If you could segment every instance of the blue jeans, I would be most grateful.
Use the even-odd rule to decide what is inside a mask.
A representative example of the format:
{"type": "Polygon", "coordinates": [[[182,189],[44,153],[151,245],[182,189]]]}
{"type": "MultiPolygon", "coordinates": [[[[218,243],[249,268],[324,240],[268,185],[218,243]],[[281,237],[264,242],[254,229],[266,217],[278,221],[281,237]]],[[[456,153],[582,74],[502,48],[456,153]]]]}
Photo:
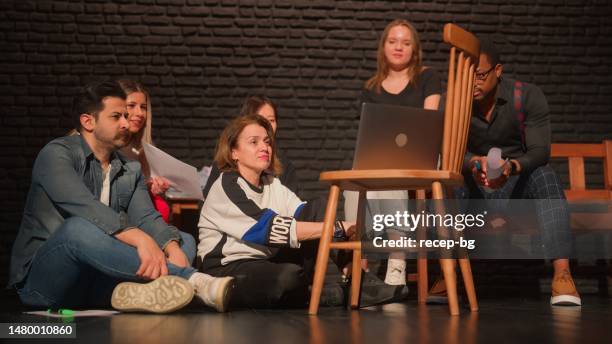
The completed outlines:
{"type": "MultiPolygon", "coordinates": [[[[49,238],[36,253],[25,281],[17,290],[21,300],[26,305],[51,308],[68,307],[78,308],[96,306],[109,306],[113,289],[118,283],[126,281],[143,281],[136,273],[140,265],[140,259],[136,249],[107,234],[90,222],[80,217],[73,217],[66,220],[49,238]]],[[[182,242],[181,248],[191,263],[195,256],[195,239],[190,235],[181,231],[182,242]]],[[[183,268],[167,263],[168,273],[188,279],[196,270],[191,266],[183,268]]]]}

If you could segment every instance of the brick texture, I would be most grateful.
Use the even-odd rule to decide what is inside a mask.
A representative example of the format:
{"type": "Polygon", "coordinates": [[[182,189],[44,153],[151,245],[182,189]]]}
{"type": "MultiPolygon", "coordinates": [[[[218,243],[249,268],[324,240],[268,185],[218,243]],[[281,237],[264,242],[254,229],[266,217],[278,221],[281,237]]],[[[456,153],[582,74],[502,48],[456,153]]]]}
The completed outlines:
{"type": "MultiPolygon", "coordinates": [[[[239,104],[249,94],[266,94],[279,104],[280,145],[295,163],[308,197],[324,195],[324,188],[317,182],[318,174],[324,170],[350,167],[357,127],[358,96],[363,83],[375,71],[375,52],[378,36],[392,18],[403,17],[413,22],[421,33],[426,63],[445,75],[448,50],[440,39],[444,22],[454,22],[478,34],[491,35],[502,51],[507,74],[539,85],[547,95],[550,105],[554,141],[596,142],[612,137],[612,38],[611,5],[605,0],[417,1],[405,2],[355,1],[188,0],[46,1],[0,1],[0,191],[2,195],[0,224],[0,282],[5,282],[10,248],[16,234],[30,181],[31,167],[36,154],[45,143],[70,129],[69,115],[71,96],[79,85],[106,77],[128,77],[138,79],[150,88],[153,102],[154,138],[159,147],[197,167],[210,163],[217,137],[227,120],[237,114],[239,104]]],[[[587,167],[598,183],[598,165],[587,167]]]]}

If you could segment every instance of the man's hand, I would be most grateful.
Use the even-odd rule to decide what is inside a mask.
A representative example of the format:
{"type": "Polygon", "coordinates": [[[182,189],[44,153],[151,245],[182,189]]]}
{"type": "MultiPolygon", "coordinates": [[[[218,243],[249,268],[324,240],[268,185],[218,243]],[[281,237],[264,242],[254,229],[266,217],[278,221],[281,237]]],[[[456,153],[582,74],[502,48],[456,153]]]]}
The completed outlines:
{"type": "Polygon", "coordinates": [[[487,177],[487,156],[476,156],[470,159],[470,164],[475,181],[481,185],[488,187],[492,189],[497,189],[504,185],[508,179],[512,172],[512,165],[514,160],[510,161],[506,161],[502,167],[502,174],[497,178],[490,181],[487,177]]]}
{"type": "Polygon", "coordinates": [[[486,157],[476,157],[469,161],[472,165],[472,171],[474,174],[474,178],[476,182],[491,189],[497,189],[503,186],[506,182],[512,173],[512,167],[513,161],[506,161],[502,167],[502,172],[500,176],[492,180],[488,179],[486,171],[486,157]],[[479,163],[481,167],[480,169],[476,168],[479,163]]]}
{"type": "Polygon", "coordinates": [[[487,186],[488,182],[486,174],[487,163],[486,165],[487,157],[485,156],[475,156],[470,159],[470,165],[472,173],[476,182],[481,185],[487,186]]]}
{"type": "Polygon", "coordinates": [[[151,193],[155,195],[161,195],[165,193],[169,188],[170,184],[169,180],[163,177],[150,177],[148,181],[147,180],[148,187],[151,193]]]}
{"type": "Polygon", "coordinates": [[[504,185],[512,173],[512,164],[513,164],[515,160],[507,160],[502,167],[502,174],[497,178],[493,180],[487,180],[487,184],[484,185],[487,186],[492,189],[497,189],[504,185]]]}
{"type": "Polygon", "coordinates": [[[134,227],[122,231],[114,236],[121,241],[136,248],[140,259],[140,264],[139,269],[136,271],[136,275],[144,279],[152,280],[168,274],[165,255],[151,236],[147,234],[139,228],[134,227]]]}
{"type": "Polygon", "coordinates": [[[172,264],[179,267],[186,267],[190,266],[190,262],[185,254],[180,248],[176,241],[172,241],[167,244],[164,250],[165,251],[168,263],[172,264]]]}

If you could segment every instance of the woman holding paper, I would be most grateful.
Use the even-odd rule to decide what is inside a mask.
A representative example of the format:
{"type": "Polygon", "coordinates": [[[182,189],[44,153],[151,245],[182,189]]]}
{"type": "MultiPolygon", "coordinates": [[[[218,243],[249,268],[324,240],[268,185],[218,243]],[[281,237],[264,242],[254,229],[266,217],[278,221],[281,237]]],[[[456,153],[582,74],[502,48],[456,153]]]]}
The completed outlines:
{"type": "MultiPolygon", "coordinates": [[[[199,222],[199,236],[198,257],[201,271],[214,276],[235,276],[235,287],[230,305],[236,307],[304,307],[308,299],[308,288],[311,278],[304,268],[304,261],[311,252],[303,252],[302,243],[321,237],[322,222],[311,222],[322,215],[318,206],[303,201],[276,177],[279,172],[276,164],[274,132],[269,121],[258,115],[238,117],[228,124],[220,136],[214,161],[221,171],[221,175],[214,181],[202,209],[199,222]]],[[[350,235],[354,228],[354,223],[336,222],[335,235],[350,235]]],[[[336,300],[340,305],[343,301],[341,295],[336,300]]]]}
{"type": "Polygon", "coordinates": [[[142,147],[143,143],[152,144],[152,120],[151,103],[149,94],[141,84],[135,81],[126,79],[119,80],[119,84],[127,95],[126,104],[127,105],[130,140],[128,144],[120,150],[126,157],[132,160],[137,160],[141,163],[143,173],[147,180],[147,185],[154,205],[156,209],[162,216],[165,221],[169,223],[170,208],[166,202],[161,196],[167,191],[170,185],[168,179],[157,176],[151,176],[149,166],[144,152],[142,147]]]}

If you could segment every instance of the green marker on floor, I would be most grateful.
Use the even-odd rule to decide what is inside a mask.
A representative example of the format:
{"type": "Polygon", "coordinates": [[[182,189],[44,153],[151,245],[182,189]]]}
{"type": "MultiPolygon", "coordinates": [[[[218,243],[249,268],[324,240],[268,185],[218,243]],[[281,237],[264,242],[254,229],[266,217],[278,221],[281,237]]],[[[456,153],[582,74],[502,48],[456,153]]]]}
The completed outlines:
{"type": "MultiPolygon", "coordinates": [[[[68,316],[72,316],[74,315],[74,311],[70,309],[59,308],[57,312],[57,314],[62,315],[68,316]]],[[[50,308],[48,308],[47,311],[47,313],[53,313],[54,311],[50,308]]]]}
{"type": "Polygon", "coordinates": [[[58,311],[58,314],[63,315],[69,316],[73,316],[74,315],[74,311],[69,309],[64,309],[60,308],[58,311]]]}

